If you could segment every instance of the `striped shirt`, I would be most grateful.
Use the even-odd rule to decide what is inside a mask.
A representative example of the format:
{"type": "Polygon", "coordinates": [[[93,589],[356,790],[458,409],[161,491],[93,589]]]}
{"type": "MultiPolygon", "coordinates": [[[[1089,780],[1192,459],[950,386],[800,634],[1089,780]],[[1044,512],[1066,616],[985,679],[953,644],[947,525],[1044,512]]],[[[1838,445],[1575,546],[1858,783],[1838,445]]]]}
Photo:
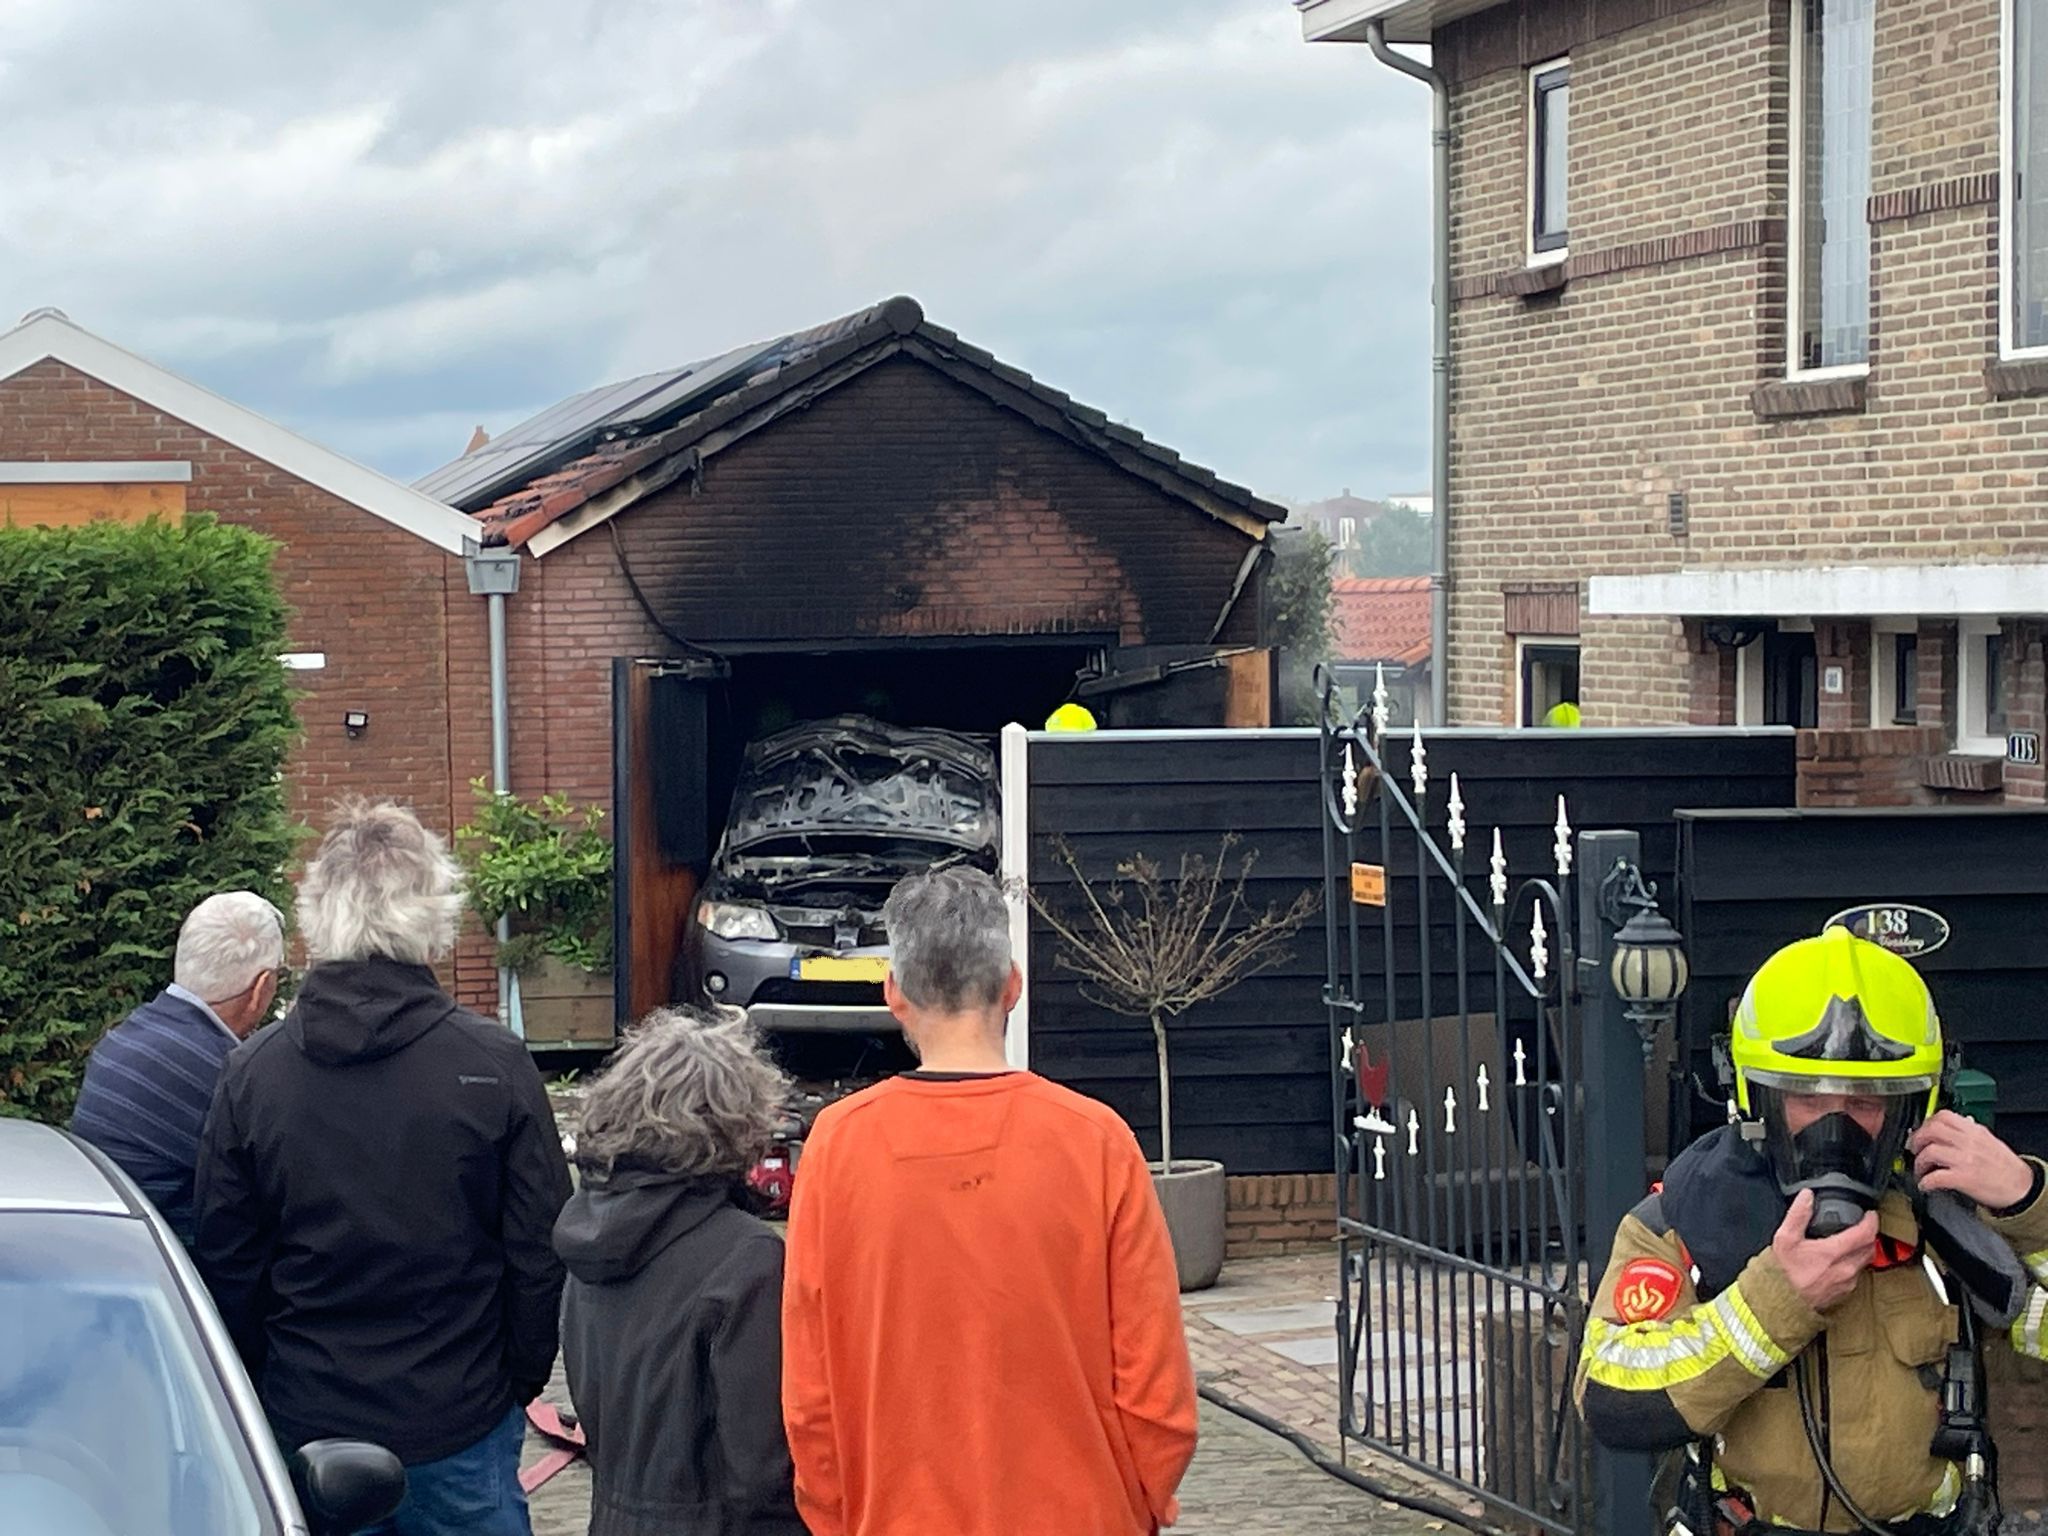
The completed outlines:
{"type": "Polygon", "coordinates": [[[141,1006],[104,1036],[91,1052],[71,1126],[73,1132],[99,1149],[130,1175],[188,1247],[192,1239],[194,1172],[202,1130],[222,1068],[238,1040],[212,1010],[192,994],[174,985],[141,1006]]]}

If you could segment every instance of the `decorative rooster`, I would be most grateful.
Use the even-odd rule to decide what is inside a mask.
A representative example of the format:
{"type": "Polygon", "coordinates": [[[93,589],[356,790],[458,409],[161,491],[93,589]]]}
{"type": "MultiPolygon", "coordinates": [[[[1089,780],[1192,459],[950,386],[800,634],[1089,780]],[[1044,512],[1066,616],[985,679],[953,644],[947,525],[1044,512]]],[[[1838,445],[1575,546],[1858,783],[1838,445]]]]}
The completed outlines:
{"type": "Polygon", "coordinates": [[[1366,1045],[1360,1041],[1355,1050],[1354,1070],[1360,1093],[1369,1110],[1361,1123],[1364,1128],[1387,1133],[1395,1129],[1383,1114],[1392,1061],[1375,1064],[1366,1045]]]}

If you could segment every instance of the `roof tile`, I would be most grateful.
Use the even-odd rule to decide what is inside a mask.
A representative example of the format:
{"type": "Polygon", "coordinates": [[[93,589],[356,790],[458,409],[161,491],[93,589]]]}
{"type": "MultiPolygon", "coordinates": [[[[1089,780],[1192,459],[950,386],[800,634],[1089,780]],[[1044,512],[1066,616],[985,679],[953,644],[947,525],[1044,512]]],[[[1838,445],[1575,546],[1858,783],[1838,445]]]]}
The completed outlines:
{"type": "Polygon", "coordinates": [[[1411,666],[1428,658],[1431,646],[1431,578],[1426,577],[1340,578],[1332,583],[1333,651],[1337,660],[1348,662],[1385,662],[1411,666]]]}

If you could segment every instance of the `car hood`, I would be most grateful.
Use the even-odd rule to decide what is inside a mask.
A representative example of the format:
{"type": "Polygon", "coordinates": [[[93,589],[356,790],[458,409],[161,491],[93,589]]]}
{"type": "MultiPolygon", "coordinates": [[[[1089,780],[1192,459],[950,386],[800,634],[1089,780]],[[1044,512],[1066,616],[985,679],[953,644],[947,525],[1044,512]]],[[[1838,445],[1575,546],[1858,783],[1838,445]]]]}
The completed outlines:
{"type": "Polygon", "coordinates": [[[938,730],[896,728],[871,719],[850,716],[809,723],[751,744],[739,776],[718,861],[726,869],[811,860],[826,863],[913,865],[949,851],[973,854],[996,849],[1000,836],[998,771],[993,753],[970,738],[938,730]]]}

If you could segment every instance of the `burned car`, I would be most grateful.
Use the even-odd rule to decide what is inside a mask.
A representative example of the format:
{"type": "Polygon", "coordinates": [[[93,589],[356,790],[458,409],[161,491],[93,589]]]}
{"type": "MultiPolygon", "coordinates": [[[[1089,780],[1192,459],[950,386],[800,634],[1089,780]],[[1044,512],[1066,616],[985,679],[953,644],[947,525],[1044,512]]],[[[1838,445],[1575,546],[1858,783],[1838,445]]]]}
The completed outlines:
{"type": "Polygon", "coordinates": [[[902,877],[945,861],[964,861],[993,872],[1000,847],[998,769],[990,747],[948,731],[894,727],[866,717],[846,716],[799,725],[750,745],[740,770],[730,814],[686,943],[686,976],[696,998],[741,1007],[762,1031],[882,1031],[895,1029],[881,997],[890,954],[880,912],[890,890],[902,877]]]}

